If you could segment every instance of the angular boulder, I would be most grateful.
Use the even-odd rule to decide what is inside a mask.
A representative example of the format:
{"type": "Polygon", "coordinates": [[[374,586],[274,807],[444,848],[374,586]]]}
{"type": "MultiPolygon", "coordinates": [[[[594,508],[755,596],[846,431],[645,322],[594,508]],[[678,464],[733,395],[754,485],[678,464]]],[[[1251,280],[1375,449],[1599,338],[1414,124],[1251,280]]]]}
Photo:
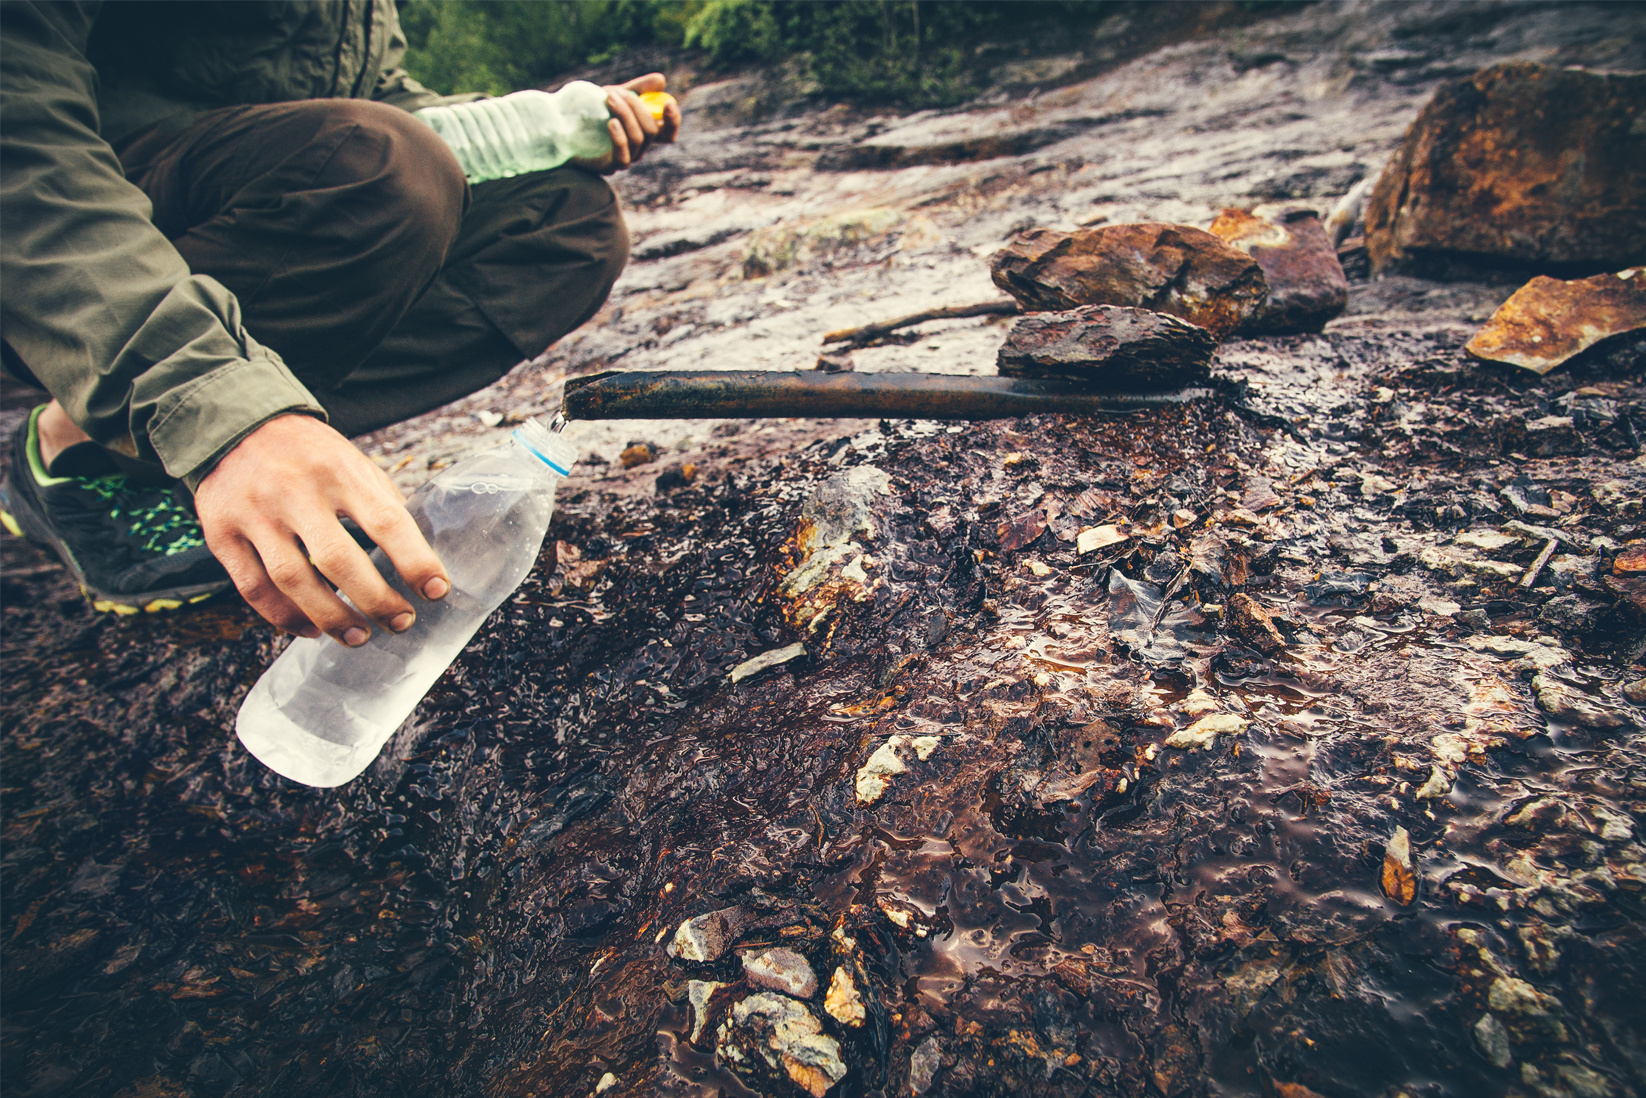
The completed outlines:
{"type": "Polygon", "coordinates": [[[1400,149],[1383,170],[1366,213],[1368,251],[1374,268],[1437,272],[1455,264],[1515,267],[1569,275],[1621,269],[1646,257],[1646,74],[1602,74],[1517,62],[1502,63],[1441,87],[1408,129],[1400,149]]]}
{"type": "Polygon", "coordinates": [[[1646,267],[1638,267],[1569,282],[1539,275],[1515,292],[1468,342],[1465,351],[1477,359],[1517,366],[1542,376],[1602,340],[1646,327],[1646,267]]]}
{"type": "Polygon", "coordinates": [[[994,283],[1015,298],[1025,312],[1068,310],[1093,304],[1143,308],[1175,316],[1206,329],[1220,341],[1250,319],[1263,305],[1269,292],[1259,262],[1206,231],[1186,226],[1158,223],[1137,223],[1066,232],[1035,228],[1022,233],[990,259],[994,283]]]}
{"type": "Polygon", "coordinates": [[[1210,233],[1259,262],[1270,290],[1266,303],[1238,330],[1242,332],[1274,334],[1320,332],[1328,321],[1343,313],[1348,301],[1348,281],[1334,245],[1314,210],[1296,207],[1275,209],[1259,208],[1255,210],[1224,209],[1210,227],[1210,233]]]}
{"type": "Polygon", "coordinates": [[[998,372],[1003,376],[1076,380],[1112,391],[1143,391],[1171,389],[1206,377],[1217,342],[1206,329],[1160,312],[1107,305],[1091,305],[1065,311],[1030,314],[1016,321],[997,357],[998,372]]]}

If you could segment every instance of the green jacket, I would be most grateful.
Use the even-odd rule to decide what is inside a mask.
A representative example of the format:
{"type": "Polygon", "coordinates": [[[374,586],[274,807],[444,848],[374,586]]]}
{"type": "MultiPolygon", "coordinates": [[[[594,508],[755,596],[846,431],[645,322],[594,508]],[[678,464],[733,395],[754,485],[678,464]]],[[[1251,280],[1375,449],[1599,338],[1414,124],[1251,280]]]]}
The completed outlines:
{"type": "Polygon", "coordinates": [[[330,97],[371,98],[412,110],[448,101],[411,80],[399,65],[406,48],[393,0],[220,0],[147,4],[5,0],[0,5],[0,336],[93,440],[138,459],[158,464],[193,487],[246,434],[279,413],[297,411],[324,416],[322,407],[273,352],[247,335],[235,296],[209,276],[195,274],[151,221],[147,196],[126,180],[109,143],[158,122],[186,127],[196,112],[235,105],[330,97]]]}

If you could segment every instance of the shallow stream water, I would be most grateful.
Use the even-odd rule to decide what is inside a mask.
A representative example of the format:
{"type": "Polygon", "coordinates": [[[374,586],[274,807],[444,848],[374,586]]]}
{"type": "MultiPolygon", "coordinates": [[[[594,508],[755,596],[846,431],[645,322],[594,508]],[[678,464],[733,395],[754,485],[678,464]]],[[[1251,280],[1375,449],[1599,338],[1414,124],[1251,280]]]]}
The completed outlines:
{"type": "MultiPolygon", "coordinates": [[[[1367,1096],[1632,1095],[1646,1090],[1642,1010],[1646,712],[1622,698],[1640,636],[1599,587],[1612,547],[1641,536],[1646,402],[1639,361],[1615,356],[1531,384],[1470,365],[1459,352],[1473,325],[1513,287],[1393,279],[1354,283],[1350,312],[1321,335],[1226,342],[1217,371],[1247,390],[1122,419],[1047,417],[965,426],[910,422],[573,425],[587,462],[565,487],[540,561],[361,779],[337,791],[301,789],[262,770],[232,739],[234,709],[280,645],[248,611],[227,602],[183,618],[94,617],[46,554],[4,543],[0,927],[5,938],[2,1084],[8,1095],[579,1095],[708,1094],[802,1094],[786,1066],[729,1055],[753,1039],[732,1012],[751,995],[738,954],[783,945],[801,953],[824,987],[843,969],[864,1003],[859,1027],[806,1000],[842,1071],[830,1094],[1367,1096]],[[1507,428],[1574,399],[1608,401],[1569,454],[1520,455],[1507,428]],[[682,921],[729,908],[740,926],[719,958],[686,962],[667,950],[682,921]],[[1559,528],[1564,548],[1529,591],[1517,583],[1540,546],[1459,541],[1519,521],[1559,528]],[[810,587],[795,590],[828,507],[863,515],[810,587]],[[1228,623],[1237,592],[1273,613],[1286,646],[1264,655],[1228,623]],[[1397,828],[1409,834],[1417,893],[1406,905],[1385,896],[1379,877],[1397,828]],[[1218,713],[1237,725],[1196,750],[1164,743],[1218,713]],[[732,684],[734,666],[799,641],[806,654],[732,684]],[[625,471],[614,459],[635,436],[663,446],[662,460],[625,471]],[[869,761],[886,747],[902,768],[864,799],[869,761]],[[1128,536],[1082,556],[1078,531],[1109,523],[1128,536]],[[696,466],[685,487],[654,487],[665,464],[696,466]],[[1547,515],[1525,513],[1523,479],[1550,501],[1547,515]],[[728,984],[697,1011],[690,980],[728,984]]],[[[635,262],[599,324],[485,394],[363,442],[399,478],[418,479],[494,431],[470,412],[541,407],[564,372],[719,363],[805,365],[821,331],[988,289],[979,254],[1024,218],[1075,220],[1108,201],[1115,216],[1201,217],[1308,154],[1292,184],[1330,198],[1332,158],[1371,166],[1447,67],[1524,54],[1610,64],[1640,47],[1622,6],[1316,5],[1227,35],[1186,41],[1019,103],[1021,113],[1130,98],[1158,110],[1000,161],[827,174],[803,158],[863,136],[835,113],[741,124],[683,150],[672,191],[632,193],[638,243],[691,222],[677,207],[758,173],[783,225],[881,202],[911,215],[904,236],[840,233],[786,269],[745,278],[757,228],[635,262]],[[1241,69],[1230,56],[1268,44],[1292,59],[1241,69]]],[[[1001,327],[958,320],[857,352],[861,367],[988,372],[1001,327]]],[[[881,126],[948,133],[940,116],[881,126]]]]}

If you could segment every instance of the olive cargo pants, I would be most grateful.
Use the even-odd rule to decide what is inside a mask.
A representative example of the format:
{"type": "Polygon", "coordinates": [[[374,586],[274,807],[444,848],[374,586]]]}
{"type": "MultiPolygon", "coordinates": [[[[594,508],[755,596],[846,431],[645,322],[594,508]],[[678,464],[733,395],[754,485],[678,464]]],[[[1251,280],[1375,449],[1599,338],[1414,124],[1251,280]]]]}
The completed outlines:
{"type": "Polygon", "coordinates": [[[279,353],[344,435],[357,435],[417,415],[486,386],[589,319],[603,303],[627,258],[628,237],[617,199],[602,177],[568,167],[467,187],[432,129],[398,108],[361,100],[325,99],[219,109],[198,115],[183,129],[162,122],[115,148],[127,177],[150,196],[154,222],[178,249],[194,273],[211,275],[236,294],[250,335],[279,353]]]}

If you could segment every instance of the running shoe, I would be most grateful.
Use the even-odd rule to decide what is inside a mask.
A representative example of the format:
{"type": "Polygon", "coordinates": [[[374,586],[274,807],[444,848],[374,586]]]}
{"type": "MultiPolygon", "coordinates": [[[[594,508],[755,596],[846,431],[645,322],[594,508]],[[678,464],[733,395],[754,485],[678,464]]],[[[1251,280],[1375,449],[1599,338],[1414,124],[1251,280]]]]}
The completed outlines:
{"type": "Polygon", "coordinates": [[[149,486],[120,473],[98,476],[51,476],[40,457],[37,421],[44,406],[33,410],[26,425],[13,434],[9,464],[0,487],[0,522],[9,532],[49,546],[57,553],[97,610],[125,615],[173,609],[200,602],[233,586],[225,571],[208,549],[186,489],[179,483],[149,486]]]}

